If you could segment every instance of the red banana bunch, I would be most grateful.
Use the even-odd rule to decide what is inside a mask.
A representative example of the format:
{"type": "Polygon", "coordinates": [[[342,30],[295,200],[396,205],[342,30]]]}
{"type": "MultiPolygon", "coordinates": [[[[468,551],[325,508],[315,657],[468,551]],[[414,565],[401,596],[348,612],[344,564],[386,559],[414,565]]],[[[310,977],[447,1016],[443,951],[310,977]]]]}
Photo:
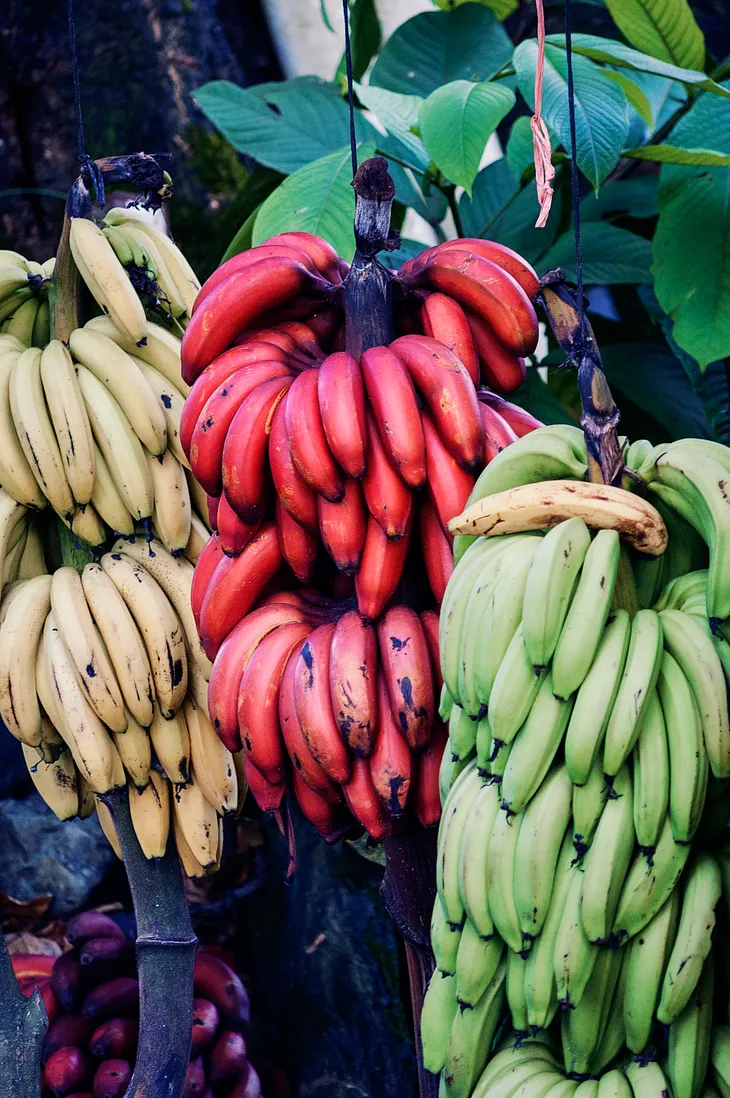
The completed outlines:
{"type": "MultiPolygon", "coordinates": [[[[134,951],[117,923],[102,912],[88,911],[71,918],[65,932],[73,948],[57,958],[16,954],[12,959],[15,975],[28,995],[34,986],[51,988],[55,1009],[49,1013],[49,1026],[42,1045],[43,1094],[61,1098],[123,1098],[133,1072],[138,1038],[139,991],[135,973],[134,951]]],[[[219,956],[201,951],[195,957],[192,1044],[183,1098],[261,1098],[261,1087],[257,1073],[249,1061],[244,1033],[249,1023],[249,1002],[247,993],[237,974],[219,956]]]]}

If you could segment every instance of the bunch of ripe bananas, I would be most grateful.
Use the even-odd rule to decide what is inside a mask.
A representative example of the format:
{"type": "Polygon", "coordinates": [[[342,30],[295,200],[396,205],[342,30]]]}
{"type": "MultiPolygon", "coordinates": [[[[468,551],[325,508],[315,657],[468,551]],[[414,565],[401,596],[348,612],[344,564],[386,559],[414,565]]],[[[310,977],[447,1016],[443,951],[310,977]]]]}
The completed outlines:
{"type": "MultiPolygon", "coordinates": [[[[102,912],[91,910],[76,915],[66,925],[66,936],[72,947],[57,958],[15,953],[11,962],[22,991],[28,996],[39,986],[50,1022],[42,1044],[43,1092],[61,1098],[98,1098],[122,1098],[133,1072],[138,1038],[139,991],[133,949],[117,923],[102,912]]],[[[249,1021],[249,999],[244,985],[228,964],[213,954],[200,952],[195,956],[192,1042],[185,1094],[226,1098],[261,1098],[261,1084],[256,1070],[248,1060],[245,1036],[249,1021]]]]}
{"type": "Polygon", "coordinates": [[[643,440],[624,447],[625,489],[585,483],[588,468],[583,433],[572,427],[546,427],[515,443],[484,471],[465,511],[452,522],[458,561],[441,609],[442,717],[449,720],[449,743],[440,775],[444,808],[440,830],[432,940],[437,966],[424,1003],[421,1029],[426,1067],[441,1074],[443,1095],[567,1095],[578,1090],[633,1095],[671,1090],[675,1098],[699,1098],[711,1058],[718,1087],[725,1093],[730,1053],[725,1002],[714,1004],[715,970],[726,958],[714,930],[721,895],[728,901],[730,850],[722,845],[730,809],[730,723],[728,717],[727,568],[721,564],[730,512],[724,495],[730,452],[718,444],[689,439],[655,448],[643,440]]]}
{"type": "Polygon", "coordinates": [[[43,347],[50,339],[50,309],[48,297],[48,289],[55,270],[55,256],[41,264],[27,259],[18,252],[10,250],[0,250],[0,333],[10,335],[24,346],[43,347]]]}

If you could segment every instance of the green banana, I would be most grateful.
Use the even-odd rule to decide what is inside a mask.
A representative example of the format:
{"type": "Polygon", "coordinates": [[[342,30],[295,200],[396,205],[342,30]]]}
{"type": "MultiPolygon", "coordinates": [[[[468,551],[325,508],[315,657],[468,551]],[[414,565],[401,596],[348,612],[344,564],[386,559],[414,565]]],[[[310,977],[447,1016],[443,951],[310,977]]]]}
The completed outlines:
{"type": "Polygon", "coordinates": [[[472,1009],[457,1010],[450,1032],[443,1071],[447,1098],[468,1098],[487,1061],[494,1038],[504,1010],[507,961],[503,958],[479,1002],[472,1009]]]}
{"type": "Polygon", "coordinates": [[[463,923],[465,912],[460,898],[458,881],[459,859],[459,850],[465,825],[472,805],[482,784],[475,760],[467,767],[454,784],[445,803],[439,828],[437,850],[436,879],[437,889],[447,921],[454,927],[460,927],[463,923]]]}
{"type": "Polygon", "coordinates": [[[530,1030],[527,1013],[527,1008],[525,982],[527,957],[521,953],[510,950],[508,956],[508,964],[506,982],[506,997],[512,1020],[512,1025],[517,1034],[528,1034],[530,1030]]]}
{"type": "MultiPolygon", "coordinates": [[[[565,761],[571,780],[579,786],[588,782],[594,760],[598,757],[607,725],[624,671],[630,636],[630,619],[626,610],[613,610],[607,622],[592,665],[576,696],[565,739],[565,761]]],[[[600,756],[601,773],[603,769],[601,751],[600,756]]]]}
{"type": "Polygon", "coordinates": [[[606,783],[600,757],[596,757],[586,782],[583,786],[574,785],[572,792],[573,842],[575,858],[580,861],[590,846],[608,798],[608,787],[606,783]]]}
{"type": "Polygon", "coordinates": [[[449,732],[448,749],[451,753],[452,758],[456,761],[463,761],[473,753],[476,747],[477,727],[477,722],[471,718],[459,704],[454,703],[449,720],[449,732]]]}
{"type": "Polygon", "coordinates": [[[527,652],[522,624],[520,624],[508,646],[495,678],[489,698],[488,714],[494,737],[503,743],[511,743],[528,717],[545,673],[537,675],[527,652]]]}
{"type": "Polygon", "coordinates": [[[497,969],[504,951],[504,942],[496,934],[486,941],[480,936],[471,921],[467,918],[461,935],[457,958],[456,973],[456,997],[461,1008],[474,1008],[481,998],[497,969]]]}
{"type": "Polygon", "coordinates": [[[667,1068],[674,1098],[699,1098],[708,1065],[712,1035],[713,1003],[715,976],[713,959],[710,954],[705,962],[695,992],[686,1006],[669,1028],[667,1068]]]}
{"type": "Polygon", "coordinates": [[[424,1066],[428,1072],[439,1073],[443,1068],[452,1025],[458,1010],[456,995],[456,976],[446,975],[436,969],[432,976],[424,997],[421,1016],[420,1031],[424,1066]]]}
{"type": "Polygon", "coordinates": [[[445,975],[455,975],[458,950],[462,931],[462,927],[455,927],[447,921],[442,903],[437,895],[434,903],[430,927],[430,935],[432,948],[438,969],[445,975]]]}
{"type": "Polygon", "coordinates": [[[566,1071],[581,1075],[588,1074],[592,1056],[600,1043],[607,1020],[607,1009],[612,1000],[618,979],[622,960],[622,951],[600,946],[591,974],[580,1001],[574,1009],[563,1012],[561,1019],[561,1032],[566,1071]]]}
{"type": "Polygon", "coordinates": [[[601,530],[596,534],[585,555],[576,591],[571,603],[553,656],[553,678],[555,694],[566,699],[579,688],[589,671],[599,646],[610,611],[618,568],[620,546],[618,533],[614,530],[601,530]]]}
{"type": "Polygon", "coordinates": [[[516,909],[513,892],[514,869],[519,832],[523,816],[510,816],[501,810],[497,815],[490,838],[487,859],[487,869],[486,884],[490,914],[497,931],[510,949],[515,952],[520,952],[530,944],[524,942],[516,909]]]}
{"type": "Polygon", "coordinates": [[[680,907],[679,895],[676,889],[641,934],[633,938],[627,947],[626,978],[623,1007],[627,1047],[635,1054],[641,1054],[646,1049],[650,1039],[665,969],[675,939],[680,907]]]}
{"type": "Polygon", "coordinates": [[[690,844],[674,842],[670,818],[667,814],[655,850],[650,861],[642,852],[637,852],[624,882],[613,926],[613,934],[620,943],[643,930],[668,899],[682,872],[690,852],[690,844]]]}
{"type": "Polygon", "coordinates": [[[482,777],[487,781],[491,775],[492,751],[492,731],[488,716],[484,716],[477,724],[476,741],[476,750],[478,765],[482,777]]]}
{"type": "Polygon", "coordinates": [[[609,941],[622,886],[631,861],[634,845],[632,780],[630,770],[625,765],[616,776],[611,794],[605,806],[586,858],[581,901],[581,919],[588,940],[598,944],[609,941]]]}
{"type": "Polygon", "coordinates": [[[511,813],[520,812],[529,802],[541,784],[560,746],[572,710],[572,700],[564,701],[555,697],[551,672],[549,668],[545,673],[533,704],[528,716],[513,742],[502,780],[502,805],[511,813]]]}
{"type": "Polygon", "coordinates": [[[658,836],[666,816],[669,800],[669,759],[666,728],[663,713],[655,688],[645,705],[639,736],[633,752],[633,809],[635,835],[640,848],[649,856],[655,848],[658,836]]]}
{"type": "Polygon", "coordinates": [[[588,940],[583,927],[580,913],[584,874],[579,864],[573,864],[570,886],[561,916],[555,941],[554,968],[558,1001],[565,1010],[579,1005],[600,949],[588,940]]]}
{"type": "Polygon", "coordinates": [[[730,1093],[730,1028],[725,1025],[715,1025],[712,1030],[710,1050],[710,1060],[714,1073],[714,1079],[721,1094],[722,1098],[727,1098],[730,1093]]]}
{"type": "Polygon", "coordinates": [[[444,682],[441,689],[438,712],[440,719],[446,724],[449,720],[454,703],[454,700],[450,694],[444,682]]]}
{"type": "Polygon", "coordinates": [[[657,685],[666,728],[669,757],[669,813],[674,837],[677,842],[690,842],[697,828],[704,806],[707,787],[709,765],[703,737],[699,710],[688,680],[674,657],[666,650],[662,659],[657,685]]]}
{"type": "Polygon", "coordinates": [[[625,1073],[631,1086],[634,1098],[666,1098],[669,1093],[668,1083],[660,1065],[656,1061],[645,1059],[638,1059],[629,1062],[625,1068],[625,1073]]]}
{"type": "Polygon", "coordinates": [[[624,1073],[618,1069],[614,1069],[605,1073],[600,1077],[598,1088],[598,1098],[632,1098],[632,1094],[630,1085],[624,1073]]]}
{"type": "MultiPolygon", "coordinates": [[[[516,848],[513,883],[514,900],[523,941],[531,941],[539,935],[551,906],[556,868],[571,814],[572,788],[565,766],[561,763],[553,767],[524,811],[516,848]]],[[[572,850],[572,832],[567,835],[569,845],[572,850]]]]}
{"type": "Polygon", "coordinates": [[[666,585],[654,605],[654,609],[658,612],[668,609],[682,609],[683,605],[688,599],[700,594],[706,599],[708,580],[708,572],[705,568],[675,578],[666,585]]]}
{"type": "Polygon", "coordinates": [[[604,772],[610,777],[615,776],[631,753],[639,733],[642,713],[646,699],[651,693],[657,681],[662,652],[662,629],[659,617],[654,610],[640,610],[633,619],[628,651],[624,669],[605,732],[604,753],[604,772]]]}
{"type": "Polygon", "coordinates": [[[517,1048],[512,1046],[495,1054],[488,1063],[479,1079],[472,1098],[511,1098],[522,1084],[531,1078],[548,1070],[555,1073],[559,1068],[558,1062],[545,1045],[537,1044],[534,1038],[523,1036],[517,1048]]]}
{"type": "Polygon", "coordinates": [[[549,1026],[558,1008],[558,1002],[554,969],[555,945],[564,907],[572,881],[573,846],[570,831],[567,831],[561,849],[556,866],[549,908],[540,934],[534,942],[525,962],[524,983],[524,996],[527,1009],[527,1020],[532,1031],[544,1029],[549,1026]]]}
{"type": "MultiPolygon", "coordinates": [[[[620,970],[614,993],[605,1006],[602,1021],[602,1032],[600,1040],[593,1053],[590,1065],[591,1075],[601,1075],[609,1065],[614,1062],[624,1047],[625,1037],[623,1010],[623,996],[626,977],[626,951],[620,951],[619,958],[620,970]]],[[[618,1073],[626,1084],[626,1094],[631,1098],[631,1088],[619,1071],[618,1073]]]]}
{"type": "Polygon", "coordinates": [[[524,639],[529,658],[537,673],[549,663],[555,651],[570,605],[584,559],[591,542],[589,530],[583,520],[576,517],[560,523],[551,529],[541,541],[532,561],[525,588],[522,620],[524,639]]]}
{"type": "Polygon", "coordinates": [[[458,876],[461,901],[468,918],[480,936],[485,939],[490,938],[494,933],[495,928],[489,908],[486,884],[486,871],[489,843],[493,826],[500,808],[500,794],[496,783],[482,785],[475,798],[466,821],[459,851],[459,863],[458,876]]]}
{"type": "Polygon", "coordinates": [[[689,869],[682,898],[682,907],[674,945],[666,967],[657,1017],[661,1023],[671,1025],[687,1005],[699,981],[703,965],[710,951],[712,934],[715,924],[715,910],[722,891],[721,872],[717,861],[711,854],[704,852],[699,855],[689,869]]]}

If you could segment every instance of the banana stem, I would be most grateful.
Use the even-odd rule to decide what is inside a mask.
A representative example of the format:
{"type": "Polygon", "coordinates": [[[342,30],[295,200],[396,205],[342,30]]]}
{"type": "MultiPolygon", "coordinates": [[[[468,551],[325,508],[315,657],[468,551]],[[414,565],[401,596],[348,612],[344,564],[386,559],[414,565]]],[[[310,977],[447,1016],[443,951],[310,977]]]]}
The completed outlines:
{"type": "Polygon", "coordinates": [[[39,1098],[41,1087],[40,1055],[42,1042],[48,1025],[47,1018],[40,992],[36,989],[30,998],[26,998],[20,990],[12,966],[5,939],[0,931],[0,1076],[4,1098],[39,1098]]]}
{"type": "Polygon", "coordinates": [[[640,609],[636,582],[627,548],[623,543],[620,550],[619,562],[612,602],[613,609],[626,609],[632,619],[640,609]]]}
{"type": "Polygon", "coordinates": [[[390,231],[390,219],[395,187],[387,169],[387,162],[380,156],[363,161],[353,181],[356,197],[355,228],[356,250],[350,270],[343,284],[344,304],[346,320],[346,350],[359,360],[363,351],[375,346],[387,345],[393,340],[392,297],[392,273],[375,256],[382,249],[392,250],[398,246],[399,236],[390,231]]]}
{"type": "Polygon", "coordinates": [[[80,294],[80,276],[73,259],[70,247],[70,233],[71,217],[84,215],[91,210],[88,195],[80,179],[77,179],[70,190],[66,203],[63,227],[56,256],[54,275],[49,290],[49,302],[51,337],[62,341],[67,344],[73,330],[81,325],[80,294]],[[83,209],[85,213],[76,212],[83,209]]]}
{"type": "Polygon", "coordinates": [[[138,1051],[135,1069],[124,1098],[180,1098],[185,1082],[191,1045],[194,958],[197,941],[193,931],[185,897],[182,875],[173,837],[169,839],[165,856],[157,861],[148,861],[141,850],[132,825],[126,788],[112,791],[102,798],[112,813],[130,885],[137,923],[137,957],[140,997],[140,1022],[138,1051]]]}

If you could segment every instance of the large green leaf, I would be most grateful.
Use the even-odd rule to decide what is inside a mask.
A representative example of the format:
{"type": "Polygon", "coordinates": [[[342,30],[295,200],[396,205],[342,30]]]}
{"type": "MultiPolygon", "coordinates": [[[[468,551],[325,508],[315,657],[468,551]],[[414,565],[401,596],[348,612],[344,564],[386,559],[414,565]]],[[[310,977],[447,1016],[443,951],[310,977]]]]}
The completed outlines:
{"type": "Polygon", "coordinates": [[[642,146],[624,151],[623,155],[630,158],[661,163],[701,166],[725,167],[730,166],[730,154],[718,152],[713,150],[696,148],[692,149],[682,148],[667,144],[642,146]]]}
{"type": "Polygon", "coordinates": [[[425,101],[420,112],[419,125],[427,151],[439,170],[449,179],[470,193],[488,139],[515,103],[515,95],[510,89],[495,83],[476,83],[460,80],[445,85],[433,92],[425,101]]]}
{"type": "MultiPolygon", "coordinates": [[[[651,243],[638,235],[606,222],[598,221],[588,221],[582,227],[581,240],[582,244],[584,283],[589,284],[635,284],[649,281],[652,256],[651,243]]],[[[562,267],[571,281],[575,281],[576,273],[575,244],[572,230],[560,237],[541,261],[543,268],[562,267]]]]}
{"type": "Polygon", "coordinates": [[[513,47],[502,25],[488,9],[471,2],[449,12],[428,12],[417,15],[400,26],[385,44],[371,72],[370,83],[402,93],[426,96],[445,83],[461,79],[476,81],[489,79],[509,61],[513,47]]]}
{"type": "MultiPolygon", "coordinates": [[[[573,60],[576,118],[576,153],[580,169],[596,189],[617,164],[628,133],[629,123],[628,103],[622,90],[605,79],[598,65],[585,57],[575,56],[573,60]]],[[[569,152],[571,146],[570,137],[566,57],[564,50],[548,45],[545,50],[543,113],[546,123],[569,152]]],[[[521,43],[514,52],[514,62],[520,89],[530,106],[534,108],[534,84],[538,52],[536,40],[530,39],[521,43]]]]}
{"type": "MultiPolygon", "coordinates": [[[[350,0],[350,32],[353,79],[361,80],[372,59],[379,50],[382,40],[382,31],[374,0],[350,0]]],[[[346,75],[346,61],[344,53],[337,70],[337,77],[346,75]]]]}
{"type": "MultiPolygon", "coordinates": [[[[316,160],[293,173],[268,197],[259,210],[254,226],[253,241],[254,246],[282,231],[307,231],[321,236],[328,240],[340,255],[349,260],[354,253],[353,219],[354,215],[354,193],[351,186],[352,174],[349,146],[316,160]]],[[[375,146],[365,144],[359,147],[358,155],[361,162],[375,153],[375,146]]]]}
{"type": "MultiPolygon", "coordinates": [[[[504,20],[518,8],[519,4],[519,0],[475,0],[475,2],[481,4],[491,10],[500,20],[504,20]]],[[[466,3],[470,2],[470,0],[433,0],[437,7],[446,11],[450,11],[466,3]]]]}
{"type": "Polygon", "coordinates": [[[504,157],[486,166],[476,178],[471,197],[465,194],[460,198],[459,211],[464,233],[468,236],[485,236],[513,248],[535,264],[554,241],[560,216],[560,193],[556,194],[550,219],[545,229],[536,229],[535,224],[539,211],[534,182],[522,187],[504,157]]]}
{"type": "Polygon", "coordinates": [[[628,41],[638,49],[660,59],[687,68],[702,69],[705,58],[705,45],[703,35],[693,16],[688,0],[606,0],[606,4],[616,24],[628,41]]]}
{"type": "Polygon", "coordinates": [[[527,410],[543,422],[547,424],[558,423],[566,423],[575,424],[575,420],[559,399],[542,379],[538,370],[533,366],[528,366],[524,383],[516,393],[510,396],[511,400],[527,410]]]}
{"type": "Polygon", "coordinates": [[[712,431],[706,417],[702,401],[695,391],[682,365],[663,343],[621,343],[604,346],[601,353],[605,372],[610,384],[665,427],[671,439],[693,437],[712,438],[712,431]]]}
{"type": "Polygon", "coordinates": [[[581,217],[583,221],[596,221],[603,218],[620,217],[629,217],[643,219],[654,217],[658,212],[658,177],[654,174],[611,181],[602,186],[598,194],[591,193],[585,196],[581,203],[581,217]]]}
{"type": "Polygon", "coordinates": [[[366,85],[357,83],[356,88],[358,100],[375,115],[391,137],[395,139],[401,147],[400,157],[413,168],[423,172],[429,165],[430,159],[421,139],[413,130],[417,128],[421,108],[425,100],[420,96],[402,94],[370,84],[366,85]]]}
{"type": "MultiPolygon", "coordinates": [[[[238,151],[251,156],[254,160],[287,174],[339,148],[349,140],[349,114],[347,104],[332,85],[310,79],[274,84],[260,85],[253,89],[244,89],[226,81],[213,81],[196,90],[195,97],[202,111],[238,151]]],[[[356,136],[359,141],[374,140],[377,134],[361,113],[356,112],[356,136]]]]}
{"type": "MultiPolygon", "coordinates": [[[[730,93],[699,69],[686,68],[670,63],[634,49],[616,40],[582,33],[572,35],[573,51],[598,62],[650,73],[690,85],[693,85],[727,98],[730,93]]],[[[565,49],[565,36],[561,34],[547,35],[547,42],[565,49]]]]}
{"type": "Polygon", "coordinates": [[[603,75],[617,83],[624,92],[629,103],[637,112],[643,121],[649,125],[653,123],[652,109],[648,98],[645,93],[636,82],[627,77],[625,73],[609,69],[603,69],[603,75]]]}

